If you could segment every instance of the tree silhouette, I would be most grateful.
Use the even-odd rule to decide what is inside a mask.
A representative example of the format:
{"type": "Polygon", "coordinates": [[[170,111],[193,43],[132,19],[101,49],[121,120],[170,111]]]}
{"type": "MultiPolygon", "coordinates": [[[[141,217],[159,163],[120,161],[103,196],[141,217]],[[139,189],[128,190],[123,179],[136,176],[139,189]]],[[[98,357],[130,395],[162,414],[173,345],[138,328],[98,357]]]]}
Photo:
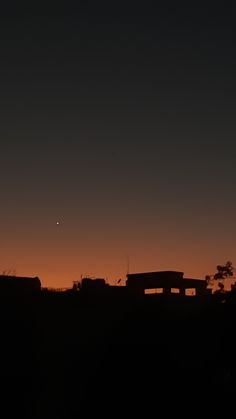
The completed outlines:
{"type": "MultiPolygon", "coordinates": [[[[231,261],[228,261],[224,264],[226,265],[217,265],[215,274],[207,275],[206,274],[205,278],[208,284],[212,284],[214,280],[218,281],[219,280],[223,280],[227,278],[232,278],[234,275],[234,271],[235,269],[231,261]]],[[[224,289],[224,283],[220,282],[219,281],[218,285],[221,291],[225,290],[224,289]]]]}
{"type": "Polygon", "coordinates": [[[218,280],[219,279],[223,279],[231,277],[233,277],[234,272],[234,268],[231,261],[227,261],[225,265],[217,265],[217,271],[214,275],[214,279],[218,280]]]}

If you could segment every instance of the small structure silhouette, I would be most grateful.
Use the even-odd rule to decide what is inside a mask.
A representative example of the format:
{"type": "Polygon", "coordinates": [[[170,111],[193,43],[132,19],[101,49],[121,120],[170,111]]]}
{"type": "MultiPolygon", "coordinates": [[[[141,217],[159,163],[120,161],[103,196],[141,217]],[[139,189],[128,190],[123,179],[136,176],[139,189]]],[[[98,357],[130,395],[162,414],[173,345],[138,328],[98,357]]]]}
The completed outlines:
{"type": "Polygon", "coordinates": [[[37,277],[24,277],[5,275],[0,275],[0,294],[3,295],[27,295],[40,292],[41,290],[41,282],[39,278],[37,277]]]}
{"type": "Polygon", "coordinates": [[[107,285],[104,278],[97,278],[83,277],[80,284],[79,283],[79,288],[82,289],[90,289],[94,290],[95,289],[99,289],[103,288],[107,285]]]}

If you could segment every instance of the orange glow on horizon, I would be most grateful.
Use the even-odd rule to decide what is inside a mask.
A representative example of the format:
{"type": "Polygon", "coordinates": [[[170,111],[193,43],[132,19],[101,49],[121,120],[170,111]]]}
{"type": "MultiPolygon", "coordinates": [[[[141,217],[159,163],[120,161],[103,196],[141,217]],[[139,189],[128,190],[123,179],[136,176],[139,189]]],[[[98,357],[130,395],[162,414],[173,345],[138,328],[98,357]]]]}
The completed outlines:
{"type": "Polygon", "coordinates": [[[123,285],[126,278],[127,270],[131,273],[164,270],[174,270],[184,272],[185,277],[205,279],[205,275],[214,273],[217,265],[230,260],[234,263],[233,255],[235,246],[232,240],[222,240],[217,242],[215,236],[205,235],[203,240],[203,232],[196,226],[192,231],[186,221],[177,228],[173,225],[167,231],[168,219],[164,225],[150,225],[140,219],[140,223],[133,220],[127,225],[124,221],[124,228],[117,227],[115,223],[99,224],[100,220],[94,220],[94,224],[87,230],[79,227],[75,220],[65,221],[59,225],[46,221],[30,228],[22,226],[9,235],[7,231],[3,232],[1,251],[1,271],[11,270],[20,276],[39,276],[44,287],[71,287],[74,280],[79,280],[82,276],[101,277],[111,284],[116,284],[121,277],[123,285]]]}

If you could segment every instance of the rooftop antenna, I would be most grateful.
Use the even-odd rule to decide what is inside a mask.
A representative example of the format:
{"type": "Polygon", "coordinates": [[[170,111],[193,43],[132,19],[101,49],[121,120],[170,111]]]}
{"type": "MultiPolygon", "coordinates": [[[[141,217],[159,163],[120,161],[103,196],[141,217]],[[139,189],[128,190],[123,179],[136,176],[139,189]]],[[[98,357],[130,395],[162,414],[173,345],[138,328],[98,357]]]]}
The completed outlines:
{"type": "Polygon", "coordinates": [[[126,274],[128,275],[130,270],[130,266],[129,255],[126,255],[126,274]]]}

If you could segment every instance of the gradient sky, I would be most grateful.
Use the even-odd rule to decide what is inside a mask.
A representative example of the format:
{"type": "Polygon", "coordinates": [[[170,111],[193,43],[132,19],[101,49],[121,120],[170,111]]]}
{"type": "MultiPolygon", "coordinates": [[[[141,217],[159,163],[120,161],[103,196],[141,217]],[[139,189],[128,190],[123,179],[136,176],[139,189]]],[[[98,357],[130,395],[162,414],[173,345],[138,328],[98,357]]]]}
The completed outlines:
{"type": "Polygon", "coordinates": [[[1,114],[0,135],[1,164],[0,169],[1,206],[0,211],[0,270],[15,270],[17,275],[39,276],[44,286],[67,287],[82,275],[104,277],[114,284],[120,277],[125,278],[128,258],[130,272],[172,269],[184,271],[186,276],[201,277],[214,272],[217,265],[229,260],[235,261],[236,247],[236,230],[235,217],[236,205],[235,82],[236,66],[234,25],[236,16],[234,2],[203,2],[199,1],[177,2],[151,2],[136,3],[129,7],[129,2],[112,4],[90,1],[57,3],[57,9],[49,8],[45,1],[36,6],[10,3],[0,14],[0,50],[1,54],[0,101],[1,114]]]}

